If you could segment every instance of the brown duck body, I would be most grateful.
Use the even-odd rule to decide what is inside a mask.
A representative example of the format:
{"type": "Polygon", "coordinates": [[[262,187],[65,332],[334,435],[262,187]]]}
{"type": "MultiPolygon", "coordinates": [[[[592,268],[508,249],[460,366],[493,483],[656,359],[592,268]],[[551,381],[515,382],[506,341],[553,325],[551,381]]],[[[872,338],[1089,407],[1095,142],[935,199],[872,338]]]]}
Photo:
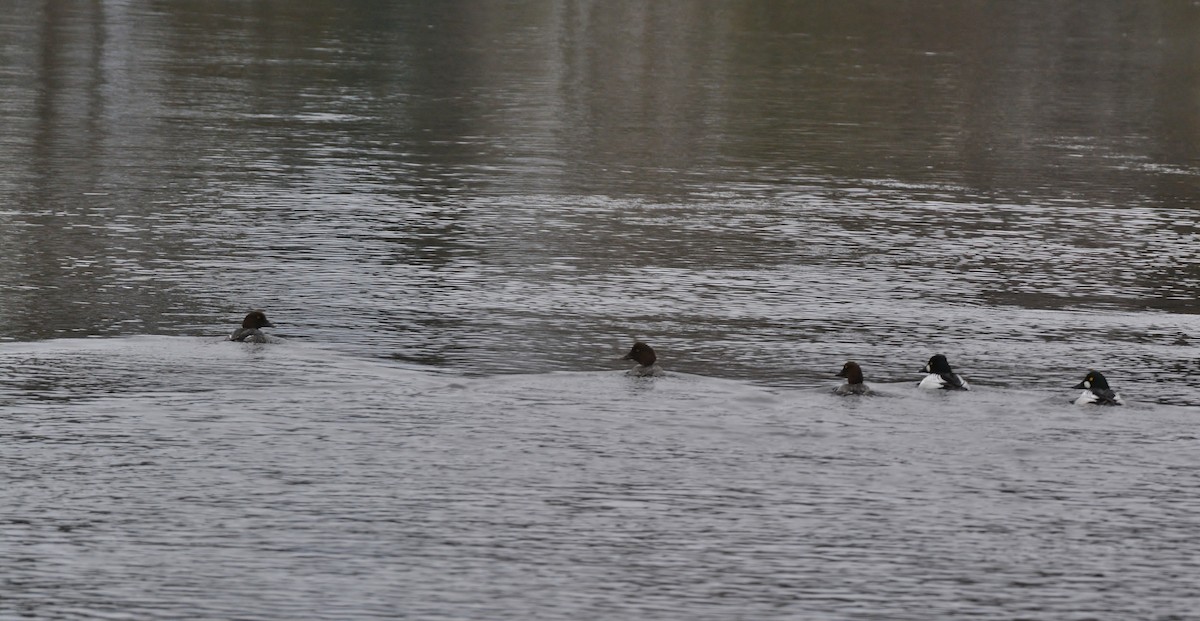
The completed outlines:
{"type": "Polygon", "coordinates": [[[642,342],[635,342],[630,351],[621,359],[637,361],[638,366],[628,371],[628,375],[641,376],[659,376],[663,374],[662,370],[656,363],[656,355],[653,349],[648,345],[642,342]]]}
{"type": "Polygon", "coordinates": [[[268,320],[264,312],[260,310],[254,310],[247,314],[242,323],[242,327],[234,331],[227,339],[231,341],[242,342],[263,343],[267,343],[267,336],[261,332],[260,328],[265,327],[274,327],[272,323],[268,320]]]}
{"type": "Polygon", "coordinates": [[[847,383],[841,385],[834,389],[834,393],[841,396],[854,395],[864,395],[871,394],[869,387],[864,383],[862,370],[858,363],[851,361],[847,361],[840,372],[835,375],[838,377],[843,377],[847,379],[847,383]]]}

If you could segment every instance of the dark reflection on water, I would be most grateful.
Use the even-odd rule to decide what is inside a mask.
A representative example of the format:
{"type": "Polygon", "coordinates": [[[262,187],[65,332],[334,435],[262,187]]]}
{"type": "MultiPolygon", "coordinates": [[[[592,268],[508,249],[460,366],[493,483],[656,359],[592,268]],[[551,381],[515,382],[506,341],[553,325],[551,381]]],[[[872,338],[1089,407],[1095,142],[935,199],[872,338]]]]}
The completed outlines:
{"type": "MultiPolygon", "coordinates": [[[[1200,406],[1196,305],[1200,284],[1196,199],[1200,194],[1200,6],[1191,3],[823,2],[234,2],[199,0],[72,3],[17,0],[0,17],[0,338],[24,348],[0,365],[0,411],[18,413],[0,433],[28,441],[10,464],[70,462],[71,474],[47,483],[70,498],[88,484],[89,453],[57,455],[57,444],[110,438],[103,451],[179,449],[189,467],[249,460],[230,506],[200,482],[167,511],[184,532],[192,503],[215,506],[213,518],[269,530],[309,515],[357,524],[335,501],[287,495],[329,472],[272,473],[258,441],[291,460],[309,453],[354,460],[322,443],[329,433],[380,461],[347,465],[347,500],[375,510],[365,526],[418,549],[420,558],[474,585],[519,542],[556,557],[548,571],[529,557],[497,587],[513,618],[546,609],[672,615],[680,603],[711,606],[725,591],[684,588],[662,576],[694,568],[691,584],[718,584],[723,562],[767,567],[733,590],[756,595],[764,618],[801,582],[825,605],[806,609],[890,619],[935,584],[945,615],[1003,618],[1106,609],[1107,601],[1075,607],[1065,584],[1099,582],[1171,612],[1148,584],[1085,573],[1127,557],[1119,531],[1145,517],[1169,534],[1143,543],[1168,549],[1187,521],[1179,485],[1162,506],[1153,491],[1187,468],[1175,405],[1200,406]],[[814,398],[847,358],[862,362],[869,381],[902,390],[932,352],[945,351],[983,396],[955,407],[985,423],[1019,409],[1019,424],[964,440],[975,452],[940,452],[936,416],[901,438],[892,419],[956,409],[903,400],[863,406],[814,398]],[[270,351],[191,349],[116,337],[220,337],[251,307],[267,308],[278,335],[328,354],[285,360],[273,376],[257,374],[270,351]],[[668,369],[698,376],[699,393],[722,392],[717,377],[787,391],[688,401],[688,390],[590,381],[592,371],[613,370],[634,337],[652,341],[668,369]],[[630,607],[523,604],[518,594],[565,566],[569,575],[607,578],[635,567],[643,597],[630,607]],[[748,432],[731,456],[719,440],[741,416],[774,415],[791,422],[867,415],[870,424],[826,450],[804,430],[760,461],[754,449],[776,441],[769,431],[748,432]],[[433,467],[413,473],[412,502],[367,493],[407,464],[386,440],[430,421],[466,425],[432,439],[433,467]],[[1061,412],[1071,387],[1089,367],[1102,368],[1147,425],[1061,412]],[[830,562],[844,580],[823,582],[771,552],[779,525],[818,535],[842,504],[854,509],[844,537],[790,542],[798,557],[830,562]],[[609,436],[612,413],[638,410],[642,395],[666,418],[685,410],[698,425],[679,440],[654,426],[609,436]],[[532,476],[545,504],[524,505],[529,472],[503,476],[530,454],[547,473],[589,464],[607,477],[555,485],[532,476]],[[732,533],[699,553],[665,523],[708,510],[730,519],[687,526],[732,533]],[[958,583],[952,534],[968,538],[975,568],[1050,559],[1035,573],[979,571],[958,583]],[[354,364],[423,365],[429,374],[326,380],[326,364],[354,364]],[[190,427],[237,411],[242,401],[221,389],[244,391],[262,437],[229,427],[190,427]],[[870,521],[896,508],[923,536],[920,551],[870,521]],[[616,540],[602,549],[618,561],[590,559],[579,534],[598,522],[616,540]],[[495,389],[496,375],[570,371],[531,388],[495,389]],[[940,488],[926,490],[905,455],[929,450],[940,488]],[[264,478],[298,505],[276,511],[253,502],[264,478]],[[1095,451],[1127,486],[1114,500],[1088,457],[1095,451]],[[1019,516],[972,521],[977,476],[993,480],[982,513],[1019,516]],[[523,519],[582,525],[529,541],[523,519]],[[879,601],[857,587],[899,563],[879,601]],[[454,450],[490,459],[482,487],[454,450]],[[429,515],[410,531],[385,520],[415,506],[429,515]],[[503,542],[486,524],[489,503],[507,508],[503,542]],[[289,421],[316,418],[316,431],[289,445],[289,421]],[[768,508],[740,532],[737,511],[758,502],[768,508]],[[792,463],[829,484],[776,476],[792,463]],[[1042,589],[1041,607],[1021,607],[1023,589],[1042,589]],[[630,401],[604,407],[604,390],[629,391],[630,401]],[[678,469],[666,488],[653,475],[662,463],[678,469]],[[510,422],[529,434],[498,447],[510,422]],[[437,397],[389,391],[415,382],[437,397]],[[1136,461],[1167,446],[1166,465],[1136,461]],[[98,355],[73,339],[88,336],[105,343],[98,355]],[[1012,452],[977,463],[997,441],[1012,452]],[[128,412],[148,435],[121,428],[128,412]],[[649,539],[618,537],[632,523],[649,539]],[[1013,439],[1030,424],[1045,437],[1013,439]],[[792,504],[790,491],[826,502],[792,504]],[[638,432],[666,434],[639,445],[638,432]]],[[[226,617],[252,594],[235,576],[281,569],[247,551],[297,543],[249,538],[213,552],[208,567],[235,595],[208,612],[226,617]]],[[[22,592],[33,605],[66,597],[55,585],[71,566],[61,559],[22,592]]],[[[381,570],[360,556],[353,532],[345,549],[327,550],[338,572],[381,570]]],[[[116,470],[113,496],[151,504],[139,477],[116,470]]],[[[63,545],[69,535],[28,535],[29,523],[12,521],[18,545],[63,545]]],[[[1173,577],[1195,572],[1185,558],[1144,555],[1143,569],[1162,559],[1173,577]]],[[[480,599],[462,595],[436,614],[481,610],[480,599]]],[[[90,519],[66,510],[63,527],[86,531],[90,519]]],[[[268,584],[277,610],[289,610],[284,585],[268,584]]],[[[369,593],[350,616],[383,613],[369,593]]],[[[121,593],[120,563],[98,589],[121,593]]],[[[378,584],[338,576],[341,588],[370,591],[378,584]]],[[[432,580],[420,593],[445,596],[445,584],[432,580]]],[[[570,590],[556,582],[545,597],[569,599],[570,590]]],[[[231,535],[204,529],[199,546],[231,535]]],[[[33,466],[13,476],[45,484],[33,466]]],[[[120,502],[83,496],[116,513],[120,502]]],[[[171,559],[170,536],[153,557],[171,559]]]]}
{"type": "MultiPolygon", "coordinates": [[[[1192,313],[1200,281],[1195,252],[1196,108],[1179,102],[1199,87],[1192,29],[1200,11],[1187,5],[864,3],[451,4],[178,2],[113,5],[32,5],[5,17],[4,141],[3,333],[14,340],[62,335],[222,332],[246,306],[271,307],[290,334],[355,344],[374,354],[484,371],[590,368],[634,335],[666,342],[695,371],[776,381],[819,376],[847,352],[811,351],[813,332],[848,342],[973,350],[1002,339],[1039,343],[1081,321],[1074,314],[1047,321],[1008,308],[1089,312],[1078,337],[1096,351],[1087,362],[1053,361],[1055,365],[1115,364],[1141,338],[1124,313],[1192,313]],[[893,304],[920,305],[897,317],[893,304]]],[[[1149,316],[1169,333],[1189,333],[1189,320],[1149,316]]],[[[877,361],[895,366],[894,354],[876,351],[877,361]]]]}
{"type": "MultiPolygon", "coordinates": [[[[178,2],[113,5],[34,4],[5,17],[3,168],[3,333],[13,340],[68,335],[216,332],[251,305],[272,308],[292,335],[356,344],[370,353],[483,371],[590,368],[633,335],[665,341],[696,371],[777,381],[817,376],[847,353],[810,350],[812,333],[836,334],[841,341],[968,351],[1002,339],[1038,343],[1081,322],[1091,361],[1057,360],[1054,365],[1112,364],[1142,338],[1132,323],[1148,321],[1173,334],[1193,331],[1189,319],[1153,318],[1153,313],[1192,313],[1200,281],[1196,258],[1197,109],[1179,102],[1198,89],[1193,32],[1200,10],[1183,4],[1013,6],[991,3],[695,3],[459,4],[178,2]],[[1006,309],[1088,312],[1045,320],[1006,309]],[[897,317],[893,304],[920,305],[897,317]],[[776,367],[790,357],[805,369],[776,367]]],[[[877,362],[900,363],[878,350],[877,362]]]]}

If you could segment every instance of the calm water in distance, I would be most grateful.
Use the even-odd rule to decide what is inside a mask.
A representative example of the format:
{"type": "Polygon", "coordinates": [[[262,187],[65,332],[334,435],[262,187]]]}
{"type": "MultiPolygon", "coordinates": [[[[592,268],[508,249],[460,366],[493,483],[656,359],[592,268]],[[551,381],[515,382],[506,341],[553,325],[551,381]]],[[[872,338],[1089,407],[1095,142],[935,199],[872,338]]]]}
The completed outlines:
{"type": "Polygon", "coordinates": [[[1193,619],[1200,572],[1200,440],[1195,432],[1200,403],[1200,5],[1182,2],[299,2],[151,1],[68,3],[15,0],[0,20],[0,618],[827,619],[1193,619]],[[971,394],[920,394],[918,368],[940,351],[972,382],[971,394]],[[1097,411],[1067,405],[1088,368],[1101,369],[1130,405],[1097,411]],[[283,342],[260,347],[221,341],[249,308],[265,308],[283,342]],[[618,359],[636,338],[655,345],[668,377],[631,379],[618,359]],[[829,394],[846,359],[858,360],[881,397],[843,400],[829,394]]]}

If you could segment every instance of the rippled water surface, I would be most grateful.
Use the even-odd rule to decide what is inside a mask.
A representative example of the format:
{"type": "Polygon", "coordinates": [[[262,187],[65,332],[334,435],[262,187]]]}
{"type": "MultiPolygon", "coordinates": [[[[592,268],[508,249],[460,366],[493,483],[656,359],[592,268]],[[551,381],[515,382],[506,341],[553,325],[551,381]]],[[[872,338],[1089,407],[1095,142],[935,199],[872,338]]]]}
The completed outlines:
{"type": "Polygon", "coordinates": [[[1196,619],[1200,474],[1195,426],[1200,400],[1200,211],[1200,8],[1182,3],[630,3],[185,2],[42,3],[21,1],[0,17],[0,557],[0,618],[77,618],[1140,619],[1196,619]],[[1067,405],[1088,368],[1101,369],[1130,405],[1093,411],[1067,405]],[[965,394],[918,393],[919,367],[943,351],[975,389],[965,394]],[[280,343],[249,345],[221,341],[250,307],[266,309],[280,343]],[[620,357],[637,338],[654,344],[667,377],[627,378],[620,357]],[[836,399],[834,374],[848,358],[860,361],[878,397],[836,399]]]}

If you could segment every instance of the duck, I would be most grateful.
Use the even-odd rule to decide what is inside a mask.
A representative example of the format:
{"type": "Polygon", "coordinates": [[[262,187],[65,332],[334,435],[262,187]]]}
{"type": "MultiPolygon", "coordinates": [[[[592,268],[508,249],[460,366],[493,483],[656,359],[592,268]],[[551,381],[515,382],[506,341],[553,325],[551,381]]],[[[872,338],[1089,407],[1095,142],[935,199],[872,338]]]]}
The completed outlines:
{"type": "Polygon", "coordinates": [[[628,371],[627,375],[643,377],[651,377],[660,376],[664,373],[656,363],[657,358],[654,350],[648,344],[639,341],[634,343],[631,349],[621,360],[632,360],[637,362],[638,366],[628,371]]]}
{"type": "Polygon", "coordinates": [[[873,393],[863,381],[863,375],[862,370],[859,364],[853,361],[848,361],[844,365],[840,372],[836,374],[836,377],[843,377],[847,379],[846,383],[840,385],[834,389],[834,393],[841,396],[854,395],[868,395],[873,393]]]}
{"type": "Polygon", "coordinates": [[[919,388],[930,389],[955,390],[970,390],[969,383],[959,375],[954,373],[945,355],[941,354],[936,354],[929,359],[922,371],[928,374],[918,385],[919,388]]]}
{"type": "Polygon", "coordinates": [[[1082,394],[1071,403],[1077,405],[1124,405],[1123,401],[1119,395],[1111,389],[1105,377],[1100,372],[1090,369],[1083,380],[1073,388],[1083,390],[1082,394]]]}
{"type": "Polygon", "coordinates": [[[242,323],[242,327],[234,331],[227,339],[231,341],[241,342],[262,343],[268,342],[268,337],[259,329],[265,327],[274,327],[262,310],[253,310],[247,314],[242,323]]]}

